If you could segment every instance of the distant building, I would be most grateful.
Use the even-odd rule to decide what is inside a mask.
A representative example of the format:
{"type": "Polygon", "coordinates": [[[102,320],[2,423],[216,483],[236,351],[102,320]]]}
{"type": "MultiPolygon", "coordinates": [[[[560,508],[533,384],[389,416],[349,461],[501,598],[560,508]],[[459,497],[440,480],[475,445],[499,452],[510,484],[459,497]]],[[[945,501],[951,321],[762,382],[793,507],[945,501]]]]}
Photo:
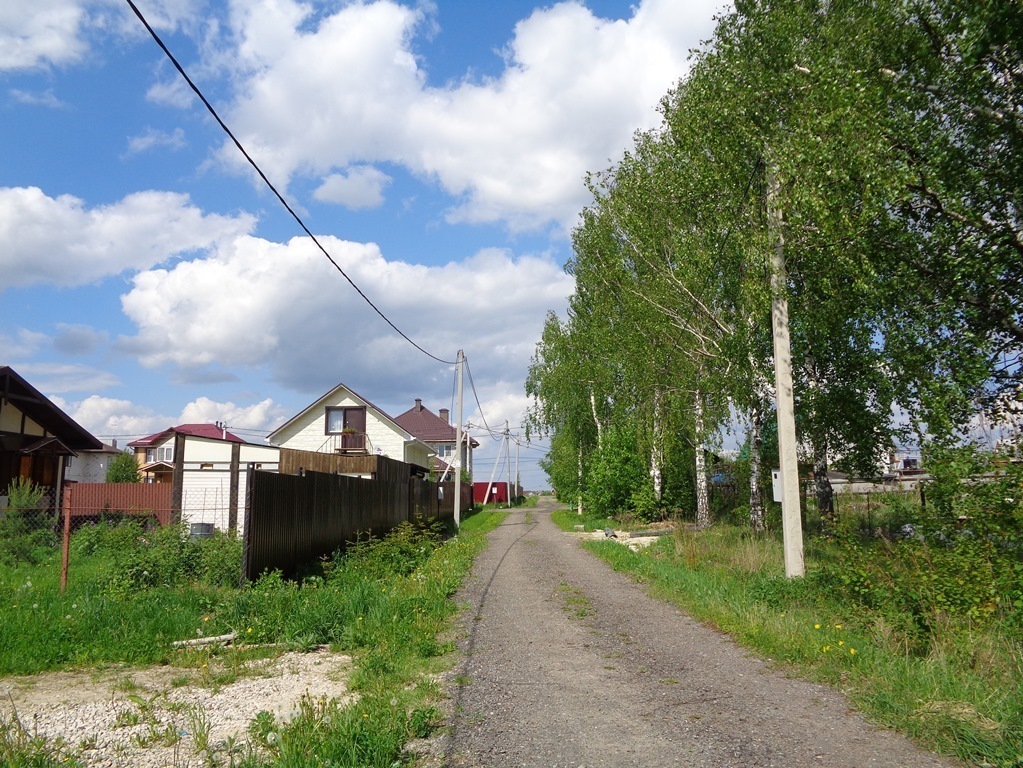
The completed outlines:
{"type": "MultiPolygon", "coordinates": [[[[456,427],[449,423],[449,409],[440,409],[439,416],[423,406],[421,398],[416,398],[412,408],[394,418],[395,422],[417,438],[431,447],[436,454],[432,461],[431,470],[438,475],[442,475],[453,463],[457,438],[456,427]]],[[[480,445],[476,440],[463,433],[463,442],[460,465],[472,476],[472,463],[473,449],[480,445]]]]}
{"type": "Polygon", "coordinates": [[[77,452],[77,456],[66,458],[65,480],[69,482],[94,483],[101,483],[106,482],[107,471],[112,461],[124,451],[117,448],[116,441],[112,441],[111,445],[103,444],[99,449],[84,449],[77,452]]]}
{"type": "Polygon", "coordinates": [[[135,454],[145,483],[173,483],[176,468],[181,472],[180,495],[181,519],[195,530],[243,530],[244,520],[247,467],[277,472],[280,452],[276,446],[250,443],[231,433],[223,425],[205,424],[183,424],[129,443],[135,454]]]}
{"type": "Polygon", "coordinates": [[[417,473],[426,474],[433,451],[431,447],[370,402],[343,384],[339,384],[268,435],[268,441],[273,445],[289,449],[356,456],[380,455],[418,467],[417,473]]]}

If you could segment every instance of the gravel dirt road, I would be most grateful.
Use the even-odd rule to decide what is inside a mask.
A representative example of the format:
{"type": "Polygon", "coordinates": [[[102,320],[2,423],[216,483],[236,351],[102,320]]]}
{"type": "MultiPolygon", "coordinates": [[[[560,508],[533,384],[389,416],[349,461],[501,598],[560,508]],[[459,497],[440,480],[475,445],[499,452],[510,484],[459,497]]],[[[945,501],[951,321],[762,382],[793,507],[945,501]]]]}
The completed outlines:
{"type": "Polygon", "coordinates": [[[437,762],[449,766],[592,768],[607,766],[646,766],[821,768],[887,766],[911,768],[959,765],[920,750],[904,737],[870,726],[838,691],[788,677],[677,609],[649,597],[642,588],[582,549],[578,538],[560,531],[549,519],[555,502],[544,498],[537,509],[515,510],[493,534],[459,597],[466,605],[459,628],[461,659],[451,676],[452,718],[445,736],[432,748],[437,762]]]}

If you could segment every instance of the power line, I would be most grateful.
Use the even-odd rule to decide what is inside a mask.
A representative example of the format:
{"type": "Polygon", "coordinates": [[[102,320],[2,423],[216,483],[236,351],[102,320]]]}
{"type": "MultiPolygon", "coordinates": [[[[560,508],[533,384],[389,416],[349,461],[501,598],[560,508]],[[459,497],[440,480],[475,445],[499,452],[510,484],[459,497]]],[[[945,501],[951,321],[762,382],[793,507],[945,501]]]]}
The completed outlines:
{"type": "Polygon", "coordinates": [[[364,301],[398,334],[418,350],[428,357],[442,364],[452,365],[456,362],[444,360],[430,353],[408,336],[376,306],[334,259],[272,183],[229,128],[171,52],[132,0],[125,0],[158,45],[203,104],[271,191],[338,272],[342,275],[364,301]]]}
{"type": "Polygon", "coordinates": [[[480,413],[481,419],[487,432],[494,436],[493,432],[487,423],[479,399],[478,394],[475,387],[474,382],[468,362],[467,357],[465,360],[465,365],[472,391],[480,413]]]}

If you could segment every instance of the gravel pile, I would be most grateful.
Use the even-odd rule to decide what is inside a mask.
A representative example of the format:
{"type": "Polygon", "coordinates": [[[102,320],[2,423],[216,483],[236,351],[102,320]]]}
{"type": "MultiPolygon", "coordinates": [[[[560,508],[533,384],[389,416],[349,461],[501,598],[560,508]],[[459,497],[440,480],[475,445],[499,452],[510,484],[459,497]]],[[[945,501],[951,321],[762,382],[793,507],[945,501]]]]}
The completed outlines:
{"type": "Polygon", "coordinates": [[[176,768],[207,765],[210,754],[246,750],[249,723],[263,710],[272,713],[278,721],[286,721],[296,714],[302,697],[350,699],[346,684],[351,658],[322,649],[309,653],[288,653],[271,660],[249,662],[237,681],[214,690],[193,684],[177,685],[187,670],[171,667],[96,672],[46,674],[29,677],[0,679],[0,716],[9,719],[15,714],[28,733],[63,739],[89,768],[153,768],[172,765],[176,768]]]}

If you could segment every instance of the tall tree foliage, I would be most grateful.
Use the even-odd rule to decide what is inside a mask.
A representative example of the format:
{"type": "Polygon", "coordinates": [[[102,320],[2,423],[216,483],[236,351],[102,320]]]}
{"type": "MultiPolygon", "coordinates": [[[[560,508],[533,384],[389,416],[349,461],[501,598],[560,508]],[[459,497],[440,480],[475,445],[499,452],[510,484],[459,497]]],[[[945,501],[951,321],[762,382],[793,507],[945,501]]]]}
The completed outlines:
{"type": "Polygon", "coordinates": [[[816,467],[818,508],[828,511],[830,464],[869,474],[893,438],[892,413],[896,403],[919,433],[941,441],[962,432],[978,409],[1018,404],[1023,344],[1023,158],[1023,5],[991,0],[740,0],[694,63],[689,78],[664,98],[662,126],[638,137],[621,162],[589,179],[595,202],[582,214],[568,268],[577,279],[570,320],[559,327],[578,349],[595,350],[583,364],[542,341],[528,382],[539,419],[559,437],[572,431],[580,463],[599,443],[591,432],[624,424],[650,424],[635,450],[648,452],[652,475],[657,475],[662,407],[680,419],[694,449],[693,487],[701,484],[702,432],[710,432],[735,413],[746,414],[753,445],[770,397],[769,238],[763,204],[768,163],[782,181],[778,202],[784,215],[798,423],[805,451],[816,467]],[[573,421],[546,418],[557,411],[573,411],[573,421]],[[587,402],[594,429],[584,426],[587,402]]]}

